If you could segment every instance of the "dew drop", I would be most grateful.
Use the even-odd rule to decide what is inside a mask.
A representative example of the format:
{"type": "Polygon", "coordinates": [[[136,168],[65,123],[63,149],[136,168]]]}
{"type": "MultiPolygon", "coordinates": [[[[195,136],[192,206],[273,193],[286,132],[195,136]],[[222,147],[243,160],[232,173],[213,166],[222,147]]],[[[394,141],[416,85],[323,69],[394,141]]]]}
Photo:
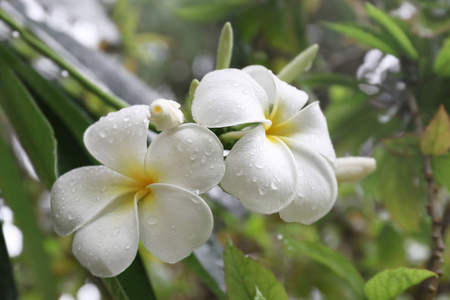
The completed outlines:
{"type": "Polygon", "coordinates": [[[129,250],[131,247],[131,242],[130,242],[126,244],[125,249],[125,250],[129,250]]]}
{"type": "Polygon", "coordinates": [[[116,227],[113,231],[111,235],[113,237],[114,237],[118,236],[120,232],[120,228],[118,227],[116,227]]]}
{"type": "Polygon", "coordinates": [[[153,217],[148,217],[147,220],[147,224],[150,225],[156,225],[157,223],[157,218],[153,217]]]}
{"type": "Polygon", "coordinates": [[[113,247],[115,249],[119,248],[120,244],[119,242],[116,242],[113,247]]]}
{"type": "Polygon", "coordinates": [[[101,129],[99,132],[99,136],[102,138],[105,138],[107,135],[107,131],[105,129],[101,129]]]}
{"type": "Polygon", "coordinates": [[[261,195],[265,195],[267,192],[265,188],[263,187],[259,187],[259,194],[261,195]]]}
{"type": "Polygon", "coordinates": [[[125,116],[123,119],[124,122],[128,122],[130,119],[130,117],[129,116],[125,116]]]}

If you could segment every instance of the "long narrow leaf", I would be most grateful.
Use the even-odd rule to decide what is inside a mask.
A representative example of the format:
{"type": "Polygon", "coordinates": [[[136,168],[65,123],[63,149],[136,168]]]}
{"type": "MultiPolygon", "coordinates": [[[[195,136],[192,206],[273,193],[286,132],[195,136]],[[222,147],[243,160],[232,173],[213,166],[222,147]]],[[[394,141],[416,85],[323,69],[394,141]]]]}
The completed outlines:
{"type": "Polygon", "coordinates": [[[0,281],[0,299],[9,300],[13,300],[17,299],[17,291],[15,285],[14,278],[8,253],[5,240],[3,233],[2,226],[2,222],[0,222],[0,274],[2,274],[2,278],[0,281]]]}
{"type": "MultiPolygon", "coordinates": [[[[56,299],[56,294],[54,285],[55,281],[52,275],[49,264],[49,260],[43,248],[43,237],[38,225],[37,219],[33,210],[33,197],[25,183],[23,176],[22,178],[21,170],[11,150],[5,140],[0,135],[0,188],[7,205],[13,210],[17,226],[22,230],[24,243],[23,248],[26,261],[31,267],[34,278],[40,295],[40,299],[56,299]]],[[[2,272],[1,281],[3,281],[4,276],[2,272]]]]}
{"type": "Polygon", "coordinates": [[[32,91],[38,95],[65,124],[78,140],[82,143],[84,131],[92,122],[87,115],[53,85],[41,76],[32,68],[23,62],[4,46],[0,43],[0,59],[7,63],[10,67],[27,85],[32,91]]]}
{"type": "Polygon", "coordinates": [[[418,54],[416,50],[408,37],[405,33],[391,18],[391,17],[381,10],[377,8],[371,4],[367,2],[366,5],[366,10],[369,16],[374,20],[384,27],[398,43],[401,48],[406,55],[410,58],[415,60],[418,58],[418,54]]]}
{"type": "Polygon", "coordinates": [[[153,300],[157,299],[155,295],[149,278],[147,274],[141,258],[138,252],[138,254],[133,262],[124,272],[117,276],[112,278],[102,278],[103,282],[115,300],[137,300],[142,299],[153,300]]]}
{"type": "Polygon", "coordinates": [[[53,135],[53,131],[51,127],[28,92],[20,81],[7,65],[0,58],[0,104],[6,113],[16,132],[20,141],[28,155],[39,177],[46,185],[49,190],[56,179],[56,142],[53,135]]]}
{"type": "Polygon", "coordinates": [[[369,31],[355,24],[348,24],[328,23],[323,24],[328,28],[346,35],[361,43],[366,45],[370,47],[376,48],[383,52],[391,54],[398,57],[398,51],[396,50],[387,43],[373,34],[369,31]]]}
{"type": "Polygon", "coordinates": [[[319,263],[324,265],[331,269],[334,273],[348,282],[360,297],[364,294],[363,288],[365,282],[359,273],[350,262],[338,253],[318,243],[312,242],[302,242],[290,240],[286,240],[285,242],[288,248],[294,251],[298,251],[319,263]]]}

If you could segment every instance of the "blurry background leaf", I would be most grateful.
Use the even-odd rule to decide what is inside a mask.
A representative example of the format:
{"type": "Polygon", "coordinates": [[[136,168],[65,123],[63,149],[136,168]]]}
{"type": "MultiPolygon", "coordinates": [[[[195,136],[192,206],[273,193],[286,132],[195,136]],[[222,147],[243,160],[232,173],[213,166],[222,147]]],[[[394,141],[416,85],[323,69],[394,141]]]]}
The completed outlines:
{"type": "Polygon", "coordinates": [[[16,288],[11,264],[7,249],[5,240],[3,232],[3,221],[0,221],[0,274],[2,274],[2,279],[0,282],[0,298],[6,300],[13,300],[18,299],[17,291],[16,288]]]}
{"type": "Polygon", "coordinates": [[[377,8],[368,2],[366,2],[366,10],[369,16],[384,27],[396,41],[399,47],[399,50],[412,59],[418,59],[418,54],[407,35],[403,31],[391,18],[391,17],[381,10],[377,8]]]}
{"type": "Polygon", "coordinates": [[[424,154],[438,156],[443,154],[450,149],[450,120],[448,115],[443,105],[441,105],[438,111],[434,117],[426,128],[423,136],[421,142],[421,149],[424,154]]]}
{"type": "Polygon", "coordinates": [[[415,285],[432,276],[436,276],[436,274],[427,270],[401,268],[393,270],[387,270],[379,273],[368,281],[364,289],[367,297],[371,300],[386,300],[393,299],[402,293],[407,289],[415,285]]]}
{"type": "Polygon", "coordinates": [[[444,42],[444,43],[437,56],[434,62],[434,71],[438,74],[445,77],[450,77],[450,38],[447,38],[444,42]]]}
{"type": "Polygon", "coordinates": [[[377,161],[377,170],[375,174],[377,181],[378,196],[384,206],[389,213],[390,217],[405,231],[413,232],[418,230],[421,218],[424,213],[425,199],[424,178],[423,180],[421,157],[402,157],[394,156],[386,152],[380,152],[375,156],[377,161]]]}
{"type": "MultiPolygon", "coordinates": [[[[34,200],[30,188],[30,180],[24,181],[22,176],[22,172],[8,144],[0,133],[0,188],[7,205],[10,206],[15,215],[15,220],[18,227],[22,230],[24,244],[23,249],[26,261],[31,268],[33,277],[36,284],[40,299],[56,299],[55,279],[52,274],[50,267],[50,261],[47,254],[44,250],[43,234],[40,229],[34,210],[34,200]]],[[[4,74],[5,67],[0,68],[4,74]]]]}
{"type": "Polygon", "coordinates": [[[303,242],[291,240],[285,240],[286,247],[309,257],[317,262],[326,266],[337,275],[347,281],[352,287],[358,296],[362,296],[363,292],[364,280],[355,268],[348,260],[332,250],[316,242],[303,242]]]}
{"type": "Polygon", "coordinates": [[[441,156],[431,158],[433,174],[437,184],[440,186],[446,187],[447,191],[449,191],[450,193],[450,153],[448,153],[441,156]]]}
{"type": "Polygon", "coordinates": [[[381,50],[383,52],[391,54],[398,57],[398,52],[382,39],[373,34],[370,29],[366,28],[362,28],[359,24],[348,24],[328,23],[323,24],[328,28],[346,35],[365,45],[381,50]]]}
{"type": "Polygon", "coordinates": [[[396,156],[417,156],[421,155],[420,146],[420,139],[417,135],[411,134],[404,134],[400,136],[394,137],[383,140],[383,143],[389,153],[396,156]]]}
{"type": "Polygon", "coordinates": [[[0,60],[0,76],[2,79],[0,82],[0,105],[8,115],[10,121],[14,127],[20,141],[28,155],[38,175],[44,182],[49,190],[56,179],[56,143],[53,134],[53,130],[21,82],[4,62],[0,60]]]}

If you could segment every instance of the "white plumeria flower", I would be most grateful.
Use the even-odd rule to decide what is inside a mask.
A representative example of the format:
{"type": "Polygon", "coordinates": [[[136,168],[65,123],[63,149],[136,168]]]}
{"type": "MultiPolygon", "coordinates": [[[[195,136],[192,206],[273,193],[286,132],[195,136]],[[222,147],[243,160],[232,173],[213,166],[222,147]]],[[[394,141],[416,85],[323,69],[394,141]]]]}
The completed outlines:
{"type": "Polygon", "coordinates": [[[351,182],[358,181],[363,179],[376,170],[376,162],[374,158],[366,157],[343,157],[336,159],[336,167],[335,174],[338,182],[351,182]]]}
{"type": "Polygon", "coordinates": [[[206,192],[219,182],[224,172],[223,147],[218,138],[207,128],[194,124],[185,124],[165,131],[156,137],[147,148],[147,138],[149,107],[145,105],[128,107],[110,114],[89,127],[84,134],[84,142],[89,152],[104,165],[78,168],[66,173],[57,180],[51,191],[51,212],[55,231],[62,236],[76,231],[73,243],[73,252],[77,259],[96,276],[105,277],[115,276],[125,270],[132,262],[136,255],[140,238],[145,247],[158,258],[166,262],[173,263],[183,259],[207,240],[211,233],[213,225],[213,217],[208,205],[196,194],[206,192]]]}
{"type": "Polygon", "coordinates": [[[308,98],[307,94],[282,81],[263,66],[251,66],[242,70],[232,69],[213,71],[205,76],[197,88],[192,106],[192,116],[198,124],[213,128],[233,126],[243,124],[262,123],[250,131],[234,145],[226,159],[226,170],[221,185],[227,192],[239,199],[249,209],[256,212],[268,214],[279,212],[282,219],[289,222],[301,222],[307,224],[314,222],[323,216],[332,208],[337,196],[337,183],[333,168],[336,157],[329,135],[325,118],[317,102],[304,107],[308,98]]]}
{"type": "Polygon", "coordinates": [[[166,130],[174,127],[184,122],[184,116],[180,109],[180,104],[172,100],[159,99],[152,102],[149,107],[150,115],[150,121],[154,123],[158,131],[166,130]]]}

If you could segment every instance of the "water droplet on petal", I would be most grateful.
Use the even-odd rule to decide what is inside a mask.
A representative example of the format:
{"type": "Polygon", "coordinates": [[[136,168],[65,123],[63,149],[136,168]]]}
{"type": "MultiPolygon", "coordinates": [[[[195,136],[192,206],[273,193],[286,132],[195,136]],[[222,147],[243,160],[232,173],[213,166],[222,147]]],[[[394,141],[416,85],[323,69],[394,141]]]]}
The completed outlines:
{"type": "Polygon", "coordinates": [[[114,228],[114,229],[111,235],[113,237],[114,237],[118,236],[120,232],[120,228],[118,227],[114,228]]]}
{"type": "Polygon", "coordinates": [[[105,129],[101,129],[99,132],[99,136],[102,138],[105,138],[107,135],[107,131],[105,129]]]}
{"type": "Polygon", "coordinates": [[[259,187],[259,194],[261,195],[265,195],[267,192],[265,188],[263,187],[259,187]]]}
{"type": "Polygon", "coordinates": [[[128,122],[130,119],[130,117],[129,116],[125,116],[123,119],[124,122],[128,122]]]}
{"type": "Polygon", "coordinates": [[[150,225],[156,225],[157,223],[157,218],[153,217],[148,217],[147,220],[147,224],[150,225]]]}
{"type": "Polygon", "coordinates": [[[131,247],[131,242],[130,242],[126,244],[125,249],[125,250],[129,250],[131,247]]]}

